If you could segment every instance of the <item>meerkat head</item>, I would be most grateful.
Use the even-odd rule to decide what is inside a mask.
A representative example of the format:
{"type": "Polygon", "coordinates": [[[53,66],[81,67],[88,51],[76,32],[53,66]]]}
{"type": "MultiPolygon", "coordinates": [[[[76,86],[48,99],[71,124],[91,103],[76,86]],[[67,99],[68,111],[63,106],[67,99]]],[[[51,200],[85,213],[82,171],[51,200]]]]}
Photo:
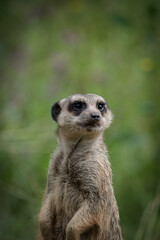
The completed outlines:
{"type": "Polygon", "coordinates": [[[59,128],[63,128],[66,132],[71,134],[74,133],[81,135],[94,133],[103,132],[110,124],[112,120],[112,114],[104,98],[95,94],[86,94],[84,95],[80,94],[77,94],[70,96],[67,98],[55,103],[52,108],[52,116],[54,120],[58,123],[59,128]]]}

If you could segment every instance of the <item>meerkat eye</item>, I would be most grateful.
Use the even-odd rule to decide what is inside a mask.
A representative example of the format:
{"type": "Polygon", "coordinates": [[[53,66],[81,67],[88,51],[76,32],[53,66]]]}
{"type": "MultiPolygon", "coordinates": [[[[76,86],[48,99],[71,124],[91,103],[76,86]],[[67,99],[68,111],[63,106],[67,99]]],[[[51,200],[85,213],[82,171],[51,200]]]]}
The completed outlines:
{"type": "Polygon", "coordinates": [[[75,111],[82,111],[86,106],[86,104],[80,101],[75,101],[77,102],[73,102],[72,105],[72,109],[75,111]]]}
{"type": "Polygon", "coordinates": [[[97,104],[97,107],[100,112],[103,112],[105,109],[105,103],[101,102],[97,104]]]}

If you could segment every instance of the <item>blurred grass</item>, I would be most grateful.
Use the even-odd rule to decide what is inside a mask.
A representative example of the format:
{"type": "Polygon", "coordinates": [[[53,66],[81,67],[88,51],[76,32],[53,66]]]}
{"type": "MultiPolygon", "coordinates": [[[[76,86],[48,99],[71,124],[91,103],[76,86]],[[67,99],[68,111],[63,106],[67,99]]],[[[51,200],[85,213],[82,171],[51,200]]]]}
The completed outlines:
{"type": "Polygon", "coordinates": [[[1,2],[1,15],[0,62],[1,72],[0,105],[1,109],[0,128],[0,185],[1,193],[0,204],[1,208],[0,229],[0,238],[6,240],[35,239],[37,228],[37,218],[45,186],[49,159],[57,144],[55,133],[56,125],[52,120],[50,114],[51,107],[54,102],[75,93],[96,93],[106,98],[115,116],[112,126],[105,134],[105,141],[108,147],[113,170],[113,178],[116,196],[119,206],[124,240],[158,240],[160,236],[159,186],[160,166],[159,158],[160,152],[159,124],[160,116],[159,109],[160,105],[159,94],[160,84],[159,79],[160,75],[159,60],[159,39],[160,6],[158,1],[151,0],[136,2],[123,1],[119,3],[115,1],[58,1],[60,2],[39,0],[33,1],[8,1],[1,2]]]}

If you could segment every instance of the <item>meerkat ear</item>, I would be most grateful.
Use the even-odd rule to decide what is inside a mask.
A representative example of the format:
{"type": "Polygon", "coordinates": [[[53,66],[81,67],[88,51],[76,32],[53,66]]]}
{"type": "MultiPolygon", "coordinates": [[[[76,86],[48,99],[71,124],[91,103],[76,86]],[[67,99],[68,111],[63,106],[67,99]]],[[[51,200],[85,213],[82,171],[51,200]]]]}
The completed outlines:
{"type": "Polygon", "coordinates": [[[52,107],[51,112],[53,120],[55,120],[57,122],[58,117],[61,111],[61,108],[59,102],[56,102],[52,107]]]}

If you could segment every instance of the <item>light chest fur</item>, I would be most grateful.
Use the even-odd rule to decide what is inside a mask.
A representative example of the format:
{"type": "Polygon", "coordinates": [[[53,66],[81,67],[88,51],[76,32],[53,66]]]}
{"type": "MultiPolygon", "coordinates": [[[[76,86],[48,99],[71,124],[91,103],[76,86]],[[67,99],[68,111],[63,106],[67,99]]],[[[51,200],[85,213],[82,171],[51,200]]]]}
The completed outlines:
{"type": "Polygon", "coordinates": [[[57,211],[61,212],[61,209],[65,209],[67,216],[72,217],[84,200],[90,198],[90,200],[94,202],[99,200],[99,198],[103,198],[106,196],[102,196],[107,192],[108,186],[112,181],[111,177],[111,173],[110,164],[107,158],[104,144],[101,141],[94,144],[84,142],[79,144],[73,153],[70,154],[70,156],[65,156],[60,152],[56,153],[54,158],[62,154],[62,160],[57,166],[55,161],[51,162],[51,167],[50,172],[51,176],[54,170],[55,174],[55,178],[50,178],[49,182],[50,188],[55,198],[54,200],[57,207],[61,207],[57,211]],[[106,189],[99,189],[101,185],[105,185],[106,189]],[[63,204],[56,204],[61,202],[63,204]]]}

